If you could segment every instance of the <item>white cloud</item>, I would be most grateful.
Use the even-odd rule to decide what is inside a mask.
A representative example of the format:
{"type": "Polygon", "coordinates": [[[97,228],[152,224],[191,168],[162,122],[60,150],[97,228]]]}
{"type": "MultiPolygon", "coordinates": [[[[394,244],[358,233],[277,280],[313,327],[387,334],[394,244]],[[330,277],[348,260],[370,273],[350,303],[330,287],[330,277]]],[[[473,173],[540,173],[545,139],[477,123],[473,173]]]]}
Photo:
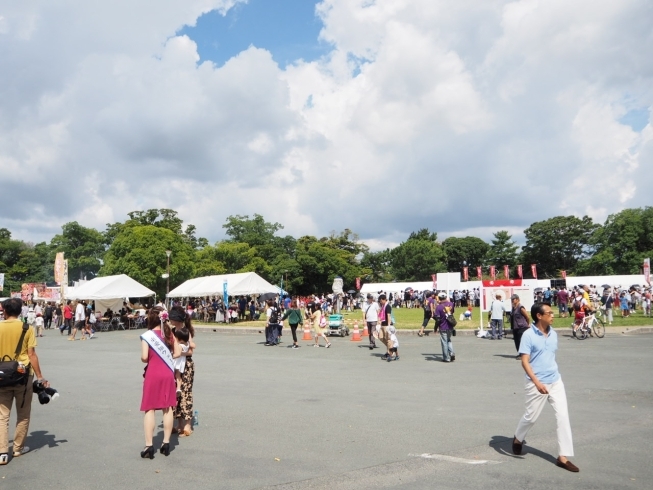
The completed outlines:
{"type": "Polygon", "coordinates": [[[194,41],[174,33],[209,10],[227,11],[237,0],[204,0],[164,2],[118,0],[107,5],[69,0],[60,2],[12,3],[0,13],[0,59],[4,72],[0,90],[0,176],[5,213],[0,222],[25,239],[47,238],[65,222],[75,219],[90,227],[125,218],[128,211],[153,207],[175,208],[211,240],[220,238],[226,214],[259,214],[285,225],[287,234],[326,234],[348,227],[378,246],[403,241],[410,231],[427,226],[443,237],[477,231],[486,238],[494,229],[524,230],[531,222],[558,214],[590,214],[600,219],[622,208],[649,204],[648,191],[653,185],[653,130],[650,122],[640,133],[618,121],[627,111],[653,107],[652,14],[645,1],[467,0],[453,3],[440,0],[323,0],[316,9],[325,25],[320,36],[334,48],[323,60],[297,63],[281,70],[267,51],[252,46],[219,67],[199,59],[194,41]]]}

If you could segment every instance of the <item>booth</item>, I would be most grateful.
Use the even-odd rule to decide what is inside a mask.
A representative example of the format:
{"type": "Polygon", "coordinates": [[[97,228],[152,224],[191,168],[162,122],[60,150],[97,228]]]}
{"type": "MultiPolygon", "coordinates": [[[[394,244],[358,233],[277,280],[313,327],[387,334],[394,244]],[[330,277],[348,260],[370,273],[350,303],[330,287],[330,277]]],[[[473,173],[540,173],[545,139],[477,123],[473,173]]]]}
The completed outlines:
{"type": "Polygon", "coordinates": [[[167,295],[168,298],[188,298],[218,296],[222,297],[225,283],[227,284],[227,295],[231,297],[238,296],[271,294],[277,294],[281,291],[278,286],[273,285],[254,272],[248,272],[246,273],[239,273],[209,276],[191,279],[172,290],[167,295]]]}
{"type": "Polygon", "coordinates": [[[114,276],[98,277],[84,283],[74,288],[68,288],[65,294],[65,299],[78,300],[91,300],[95,302],[96,310],[104,312],[109,308],[115,312],[119,311],[122,307],[122,303],[127,298],[142,298],[155,296],[155,293],[128,276],[123,274],[114,276]]]}

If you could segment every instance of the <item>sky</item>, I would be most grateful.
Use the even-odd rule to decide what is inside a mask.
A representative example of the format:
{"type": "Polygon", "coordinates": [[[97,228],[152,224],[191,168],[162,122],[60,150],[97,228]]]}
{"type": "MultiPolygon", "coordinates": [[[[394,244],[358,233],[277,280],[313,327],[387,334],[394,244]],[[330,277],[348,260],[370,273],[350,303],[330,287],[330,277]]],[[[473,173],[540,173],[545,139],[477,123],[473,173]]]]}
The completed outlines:
{"type": "Polygon", "coordinates": [[[375,249],[398,244],[413,230],[426,227],[444,237],[474,235],[488,240],[496,230],[507,229],[519,240],[530,223],[558,215],[589,215],[599,221],[624,208],[650,205],[653,186],[653,30],[653,4],[644,0],[458,0],[284,0],[117,0],[101,3],[75,0],[0,3],[0,227],[10,228],[15,238],[31,241],[48,240],[71,220],[103,230],[106,223],[126,220],[128,211],[170,207],[212,242],[222,239],[226,216],[260,214],[285,226],[283,234],[323,236],[349,227],[375,249]]]}

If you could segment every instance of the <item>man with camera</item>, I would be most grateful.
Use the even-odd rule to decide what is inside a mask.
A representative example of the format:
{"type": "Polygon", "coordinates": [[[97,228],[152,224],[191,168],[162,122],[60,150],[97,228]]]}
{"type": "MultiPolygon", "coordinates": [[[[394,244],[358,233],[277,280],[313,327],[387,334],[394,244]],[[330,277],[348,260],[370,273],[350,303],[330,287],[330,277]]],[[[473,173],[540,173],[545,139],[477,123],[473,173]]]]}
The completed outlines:
{"type": "Polygon", "coordinates": [[[30,451],[24,443],[29,427],[33,389],[32,388],[34,373],[37,377],[39,384],[45,388],[49,387],[48,381],[43,378],[35,348],[37,344],[33,328],[24,329],[23,324],[18,318],[21,313],[23,302],[18,298],[11,298],[4,301],[2,305],[5,315],[5,320],[0,322],[0,359],[9,359],[17,361],[17,372],[22,372],[26,375],[16,384],[4,376],[0,376],[0,465],[5,465],[9,462],[8,447],[8,425],[12,406],[15,399],[17,415],[16,429],[13,440],[13,457],[18,457],[30,451]]]}

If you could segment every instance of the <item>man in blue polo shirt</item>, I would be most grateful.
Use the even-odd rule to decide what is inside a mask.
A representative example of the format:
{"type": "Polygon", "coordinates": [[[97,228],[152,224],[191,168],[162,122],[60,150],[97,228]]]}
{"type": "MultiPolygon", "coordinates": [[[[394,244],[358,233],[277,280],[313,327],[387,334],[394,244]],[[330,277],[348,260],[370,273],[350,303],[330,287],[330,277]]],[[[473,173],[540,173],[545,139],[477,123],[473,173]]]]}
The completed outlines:
{"type": "Polygon", "coordinates": [[[566,458],[574,455],[571,429],[569,419],[566,394],[564,386],[559,373],[555,357],[558,346],[557,335],[551,326],[553,322],[553,313],[549,305],[542,303],[535,303],[531,309],[531,315],[534,322],[528,330],[524,332],[521,341],[519,351],[526,376],[526,409],[516,429],[512,447],[514,454],[518,455],[522,453],[523,445],[526,435],[538,418],[547,400],[552,405],[556,417],[559,454],[556,465],[569,471],[578,472],[578,468],[566,458]]]}

